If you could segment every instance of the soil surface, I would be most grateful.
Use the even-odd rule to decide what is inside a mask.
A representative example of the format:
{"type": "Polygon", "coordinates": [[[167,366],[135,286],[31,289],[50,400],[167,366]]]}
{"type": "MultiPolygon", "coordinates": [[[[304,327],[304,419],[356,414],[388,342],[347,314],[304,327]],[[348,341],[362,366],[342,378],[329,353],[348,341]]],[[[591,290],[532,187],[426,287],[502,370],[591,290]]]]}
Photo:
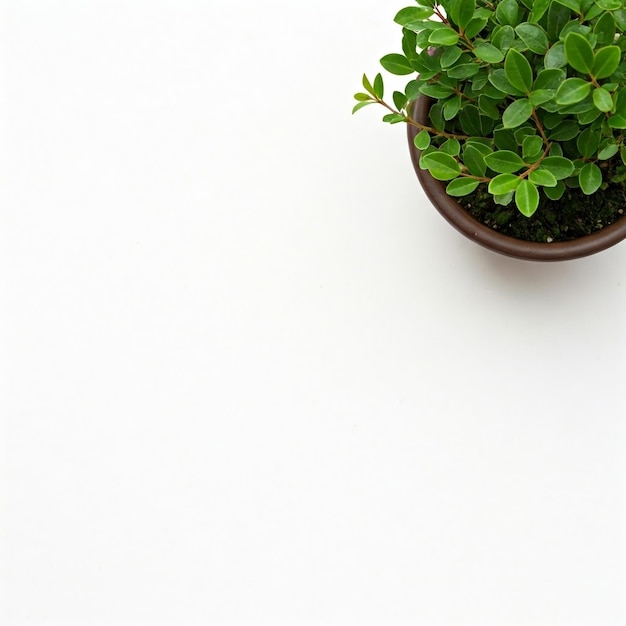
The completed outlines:
{"type": "Polygon", "coordinates": [[[539,206],[534,215],[528,219],[517,210],[514,201],[507,206],[497,205],[483,184],[475,192],[467,196],[456,199],[475,219],[501,233],[523,240],[537,242],[554,242],[571,240],[597,231],[613,223],[624,216],[626,212],[626,183],[605,184],[598,192],[590,196],[586,195],[578,188],[567,188],[562,198],[557,201],[550,200],[542,194],[539,206]]]}

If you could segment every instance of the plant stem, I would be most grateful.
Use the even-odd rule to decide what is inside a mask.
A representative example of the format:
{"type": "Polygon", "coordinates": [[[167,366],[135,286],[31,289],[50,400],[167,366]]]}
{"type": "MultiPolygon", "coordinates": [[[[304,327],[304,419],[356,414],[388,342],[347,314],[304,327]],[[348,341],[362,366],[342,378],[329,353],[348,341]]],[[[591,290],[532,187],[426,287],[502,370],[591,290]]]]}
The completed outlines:
{"type": "Polygon", "coordinates": [[[477,180],[481,182],[485,182],[487,183],[491,181],[493,179],[486,177],[482,177],[476,176],[469,174],[462,173],[458,176],[472,179],[477,180]]]}
{"type": "Polygon", "coordinates": [[[404,116],[405,122],[421,130],[425,130],[432,134],[450,139],[468,139],[470,136],[448,133],[437,129],[433,127],[427,126],[416,121],[408,115],[401,113],[379,98],[375,98],[377,102],[382,105],[394,114],[404,116]]]}
{"type": "Polygon", "coordinates": [[[547,137],[543,126],[536,113],[536,109],[533,109],[532,115],[533,119],[542,138],[545,145],[549,146],[550,143],[547,137]]]}
{"type": "Polygon", "coordinates": [[[535,170],[540,166],[542,161],[547,157],[552,144],[548,143],[541,158],[535,163],[530,166],[526,171],[519,176],[520,179],[523,179],[529,176],[530,173],[535,170]]]}

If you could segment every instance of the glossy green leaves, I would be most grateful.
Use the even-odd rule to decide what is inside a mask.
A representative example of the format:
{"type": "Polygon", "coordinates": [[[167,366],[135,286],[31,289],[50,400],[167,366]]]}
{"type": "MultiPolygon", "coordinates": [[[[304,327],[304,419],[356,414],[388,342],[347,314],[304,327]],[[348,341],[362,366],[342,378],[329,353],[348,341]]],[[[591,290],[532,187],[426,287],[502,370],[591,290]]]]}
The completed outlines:
{"type": "Polygon", "coordinates": [[[602,79],[611,76],[618,68],[621,58],[621,51],[619,47],[614,45],[610,45],[600,49],[595,54],[593,66],[591,72],[596,79],[602,79]]]}
{"type": "Polygon", "coordinates": [[[565,179],[571,176],[574,172],[575,168],[573,162],[569,159],[559,156],[549,156],[542,160],[541,165],[542,167],[552,173],[557,180],[565,179]]]}
{"type": "Polygon", "coordinates": [[[459,33],[450,28],[441,28],[432,31],[428,39],[429,43],[434,45],[451,46],[455,45],[459,39],[459,33]]]}
{"type": "Polygon", "coordinates": [[[503,195],[515,190],[520,183],[521,179],[517,176],[512,174],[500,174],[491,179],[487,190],[493,195],[503,195]]]}
{"type": "Polygon", "coordinates": [[[537,209],[539,204],[539,193],[536,185],[528,180],[526,179],[519,182],[515,192],[515,202],[521,213],[527,217],[531,217],[537,209]]]}
{"type": "Polygon", "coordinates": [[[537,54],[545,54],[549,44],[547,34],[540,25],[529,23],[522,23],[515,28],[515,32],[519,38],[529,50],[537,54]]]}
{"type": "Polygon", "coordinates": [[[523,215],[530,216],[542,207],[542,198],[558,199],[569,189],[595,194],[615,172],[626,181],[626,0],[499,0],[491,4],[474,0],[419,0],[399,11],[393,19],[402,29],[401,48],[381,58],[383,69],[397,76],[407,76],[407,82],[389,91],[386,102],[381,74],[371,81],[364,79],[363,90],[355,94],[355,111],[374,103],[385,105],[384,121],[394,124],[405,122],[411,123],[414,147],[419,151],[419,165],[444,184],[450,197],[466,196],[480,190],[488,190],[497,205],[514,205],[523,215]],[[429,98],[429,111],[425,118],[416,118],[419,98],[429,98]]]}
{"type": "Polygon", "coordinates": [[[504,128],[516,128],[530,118],[533,112],[533,106],[528,99],[523,98],[523,99],[516,100],[507,107],[503,113],[502,120],[504,128]]]}
{"type": "Polygon", "coordinates": [[[590,74],[594,66],[594,52],[587,38],[578,33],[572,32],[567,35],[564,43],[566,60],[569,65],[579,72],[586,74],[590,74]]]}
{"type": "Polygon", "coordinates": [[[563,82],[557,91],[555,97],[557,105],[570,105],[575,104],[585,99],[589,94],[591,90],[592,84],[589,82],[580,78],[569,78],[563,82]]]}
{"type": "Polygon", "coordinates": [[[475,0],[448,0],[447,6],[447,10],[452,21],[463,30],[466,28],[474,16],[475,4],[475,0]]]}
{"type": "Polygon", "coordinates": [[[485,157],[485,162],[488,167],[494,171],[500,173],[514,173],[525,167],[525,164],[522,158],[515,152],[507,150],[500,150],[495,152],[494,152],[485,157]]]}
{"type": "Polygon", "coordinates": [[[504,54],[497,48],[491,44],[483,42],[476,45],[473,51],[477,58],[478,58],[489,63],[497,63],[501,62],[504,58],[504,54]]]}
{"type": "Polygon", "coordinates": [[[496,18],[499,23],[503,25],[509,25],[513,27],[517,25],[520,11],[520,8],[516,0],[503,0],[496,6],[496,18]]]}
{"type": "Polygon", "coordinates": [[[533,72],[530,64],[523,54],[512,48],[507,54],[504,65],[505,76],[509,83],[515,88],[526,94],[530,92],[532,88],[533,78],[533,72]]]}
{"type": "Polygon", "coordinates": [[[590,195],[596,192],[600,187],[602,183],[602,173],[599,167],[593,163],[588,163],[583,166],[579,174],[579,183],[582,190],[586,195],[590,195]]]}
{"type": "Polygon", "coordinates": [[[600,88],[596,88],[593,92],[593,100],[594,106],[598,109],[603,112],[609,112],[613,107],[613,101],[610,93],[604,89],[600,88]]]}
{"type": "Polygon", "coordinates": [[[454,197],[465,196],[475,191],[479,184],[479,181],[471,178],[456,178],[449,183],[446,188],[447,194],[454,197]]]}
{"type": "Polygon", "coordinates": [[[399,75],[406,75],[414,73],[414,70],[406,57],[399,54],[389,54],[380,59],[380,63],[384,69],[392,74],[399,75]]]}
{"type": "Polygon", "coordinates": [[[452,156],[443,152],[431,152],[423,157],[423,163],[433,177],[438,180],[445,181],[451,180],[457,178],[461,172],[461,167],[457,160],[452,156]]]}
{"type": "Polygon", "coordinates": [[[577,71],[581,73],[590,75],[597,79],[607,78],[613,74],[617,69],[619,65],[621,57],[621,51],[619,47],[615,45],[611,45],[601,48],[595,53],[587,37],[575,32],[570,32],[565,39],[564,44],[565,57],[568,64],[577,71]]]}

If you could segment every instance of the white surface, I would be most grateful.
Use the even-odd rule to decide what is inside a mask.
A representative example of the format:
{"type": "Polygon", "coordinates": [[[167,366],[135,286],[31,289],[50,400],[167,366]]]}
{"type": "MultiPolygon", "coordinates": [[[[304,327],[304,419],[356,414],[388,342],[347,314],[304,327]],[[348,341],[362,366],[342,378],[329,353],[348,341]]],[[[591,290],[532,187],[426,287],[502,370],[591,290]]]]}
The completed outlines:
{"type": "Polygon", "coordinates": [[[399,33],[391,18],[402,5],[371,0],[315,3],[187,0],[1,0],[0,5],[0,316],[3,625],[192,624],[507,626],[617,626],[626,623],[625,304],[626,244],[589,259],[552,266],[519,262],[482,250],[453,231],[430,207],[412,172],[402,127],[385,127],[373,109],[349,116],[362,71],[375,74],[379,57],[399,48],[399,33]]]}

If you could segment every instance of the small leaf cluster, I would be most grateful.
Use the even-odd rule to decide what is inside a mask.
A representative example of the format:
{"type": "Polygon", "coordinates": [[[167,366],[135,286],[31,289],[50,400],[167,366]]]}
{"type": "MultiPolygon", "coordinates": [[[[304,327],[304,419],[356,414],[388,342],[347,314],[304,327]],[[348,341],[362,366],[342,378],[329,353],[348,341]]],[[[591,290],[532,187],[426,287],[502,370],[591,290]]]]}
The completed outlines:
{"type": "Polygon", "coordinates": [[[569,186],[591,196],[605,183],[606,171],[617,172],[612,181],[626,181],[626,64],[623,59],[626,48],[626,0],[417,0],[416,4],[399,10],[394,20],[402,29],[402,52],[385,55],[379,62],[387,73],[411,78],[402,91],[394,91],[390,102],[386,102],[383,76],[379,72],[372,81],[363,76],[363,92],[355,94],[357,102],[353,112],[376,102],[387,109],[384,121],[393,124],[403,122],[416,126],[415,146],[421,151],[420,166],[437,179],[447,183],[446,192],[452,196],[468,195],[484,184],[498,205],[514,203],[522,214],[530,217],[536,210],[542,195],[558,201],[569,186]],[[431,99],[428,121],[422,124],[412,118],[413,103],[423,95],[431,99]],[[620,164],[609,169],[609,162],[620,164]]]}

